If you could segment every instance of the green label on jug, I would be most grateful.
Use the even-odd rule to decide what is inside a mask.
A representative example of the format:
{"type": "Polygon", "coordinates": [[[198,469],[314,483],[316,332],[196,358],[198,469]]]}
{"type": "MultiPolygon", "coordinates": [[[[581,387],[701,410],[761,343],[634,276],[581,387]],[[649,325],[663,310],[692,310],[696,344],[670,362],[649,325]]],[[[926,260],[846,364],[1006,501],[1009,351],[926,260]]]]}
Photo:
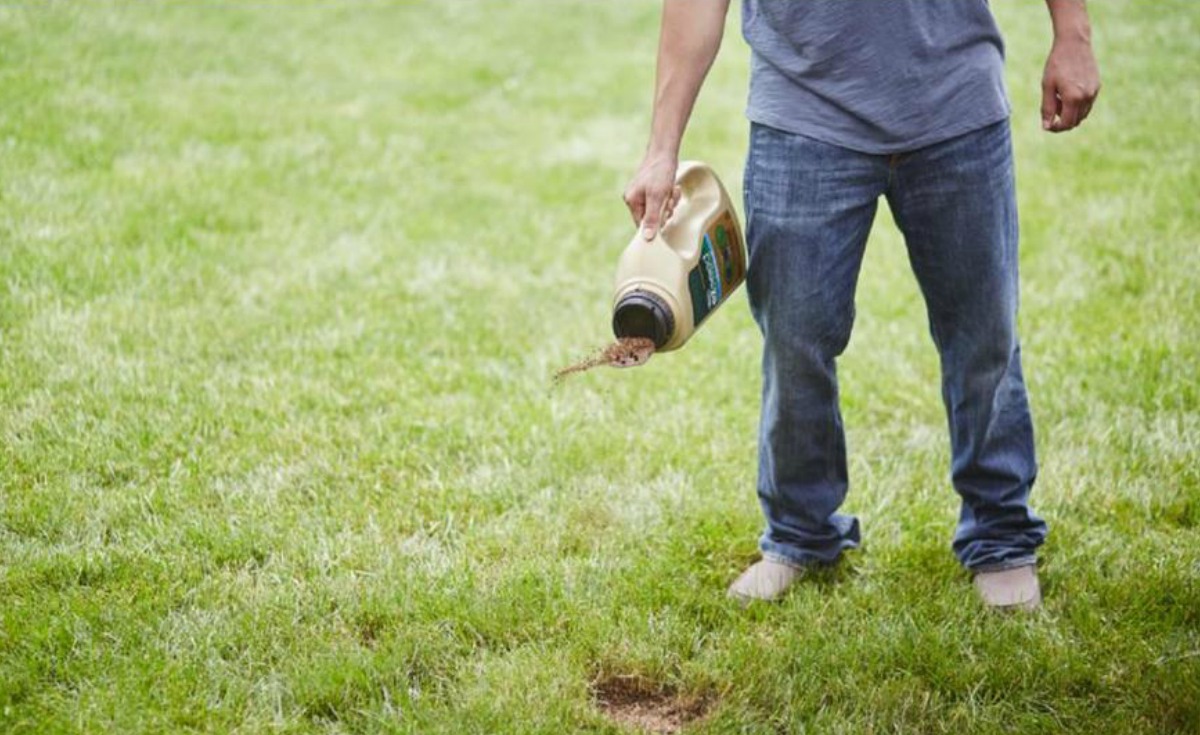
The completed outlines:
{"type": "Polygon", "coordinates": [[[706,233],[702,241],[699,261],[689,274],[689,288],[693,309],[694,325],[698,326],[722,300],[722,281],[711,239],[706,233]]]}
{"type": "Polygon", "coordinates": [[[726,212],[710,229],[708,234],[715,246],[714,248],[721,276],[721,289],[723,296],[729,295],[744,279],[746,268],[744,248],[730,212],[726,212]]]}

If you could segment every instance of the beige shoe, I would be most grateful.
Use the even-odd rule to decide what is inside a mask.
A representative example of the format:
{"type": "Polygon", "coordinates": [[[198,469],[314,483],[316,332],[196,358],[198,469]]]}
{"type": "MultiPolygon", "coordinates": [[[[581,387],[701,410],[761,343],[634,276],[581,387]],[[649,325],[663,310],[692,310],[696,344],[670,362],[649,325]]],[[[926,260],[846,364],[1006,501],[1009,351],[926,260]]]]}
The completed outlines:
{"type": "Polygon", "coordinates": [[[767,559],[763,559],[752,565],[737,578],[728,589],[728,597],[735,598],[745,604],[755,600],[768,601],[778,601],[794,583],[804,576],[805,570],[799,567],[767,559]]]}
{"type": "Polygon", "coordinates": [[[985,571],[974,574],[974,584],[984,603],[991,608],[1005,610],[1034,610],[1040,607],[1041,596],[1039,583],[1035,564],[996,571],[985,571]]]}

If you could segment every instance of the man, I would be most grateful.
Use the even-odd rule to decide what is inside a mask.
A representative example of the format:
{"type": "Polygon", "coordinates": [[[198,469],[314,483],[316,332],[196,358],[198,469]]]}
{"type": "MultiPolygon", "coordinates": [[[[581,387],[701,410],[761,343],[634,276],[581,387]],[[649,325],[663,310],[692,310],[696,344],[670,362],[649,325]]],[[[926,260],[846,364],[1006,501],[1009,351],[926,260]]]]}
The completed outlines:
{"type": "MultiPolygon", "coordinates": [[[[749,264],[747,283],[750,307],[764,338],[758,493],[767,524],[759,543],[763,557],[733,583],[728,593],[744,601],[778,599],[811,565],[832,563],[860,541],[858,521],[838,512],[847,491],[847,466],[834,363],[850,339],[857,276],[878,200],[886,196],[926,302],[931,333],[941,359],[942,389],[951,435],[953,484],[963,503],[952,548],[988,606],[1032,609],[1040,604],[1035,552],[1046,536],[1046,525],[1027,505],[1036,470],[1033,435],[1016,333],[1018,231],[1002,39],[985,0],[743,0],[743,33],[753,52],[748,106],[751,131],[744,186],[749,264]]],[[[700,88],[718,50],[730,0],[664,0],[651,138],[644,158],[624,197],[635,221],[650,240],[678,200],[673,184],[681,138],[700,88]]],[[[1087,118],[1100,88],[1085,0],[1047,0],[1055,36],[1043,80],[1042,128],[1055,133],[1071,130],[1087,118]]]]}

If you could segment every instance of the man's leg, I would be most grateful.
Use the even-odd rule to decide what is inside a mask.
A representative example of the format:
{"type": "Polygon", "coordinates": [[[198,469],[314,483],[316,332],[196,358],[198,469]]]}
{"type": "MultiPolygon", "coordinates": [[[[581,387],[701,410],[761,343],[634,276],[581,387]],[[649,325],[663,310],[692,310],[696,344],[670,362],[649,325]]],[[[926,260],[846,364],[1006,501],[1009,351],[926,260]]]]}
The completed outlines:
{"type": "Polygon", "coordinates": [[[759,543],[766,560],[799,566],[836,560],[843,549],[858,546],[858,520],[836,513],[847,492],[846,449],[838,400],[835,361],[848,344],[854,315],[854,293],[867,238],[887,177],[886,159],[850,151],[755,124],[752,128],[745,183],[747,236],[750,258],[747,281],[751,310],[764,336],[762,410],[760,427],[758,496],[768,525],[759,543]]]}
{"type": "Polygon", "coordinates": [[[943,398],[948,412],[952,449],[952,481],[963,502],[953,548],[962,565],[974,571],[992,571],[1030,565],[1047,532],[1046,524],[1029,509],[1028,497],[1036,475],[1033,429],[1022,372],[1016,321],[1018,301],[1018,228],[1009,124],[1005,122],[895,159],[888,197],[896,222],[906,238],[911,263],[926,301],[931,332],[941,356],[943,398]]]}

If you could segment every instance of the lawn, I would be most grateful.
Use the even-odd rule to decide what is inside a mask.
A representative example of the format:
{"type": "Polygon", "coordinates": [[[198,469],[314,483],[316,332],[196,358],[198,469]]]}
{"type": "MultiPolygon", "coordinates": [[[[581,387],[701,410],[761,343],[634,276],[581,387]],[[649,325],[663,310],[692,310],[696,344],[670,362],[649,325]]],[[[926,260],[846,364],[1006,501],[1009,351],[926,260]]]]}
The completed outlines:
{"type": "MultiPolygon", "coordinates": [[[[1200,6],[1188,0],[1092,2],[1106,89],[1085,129],[1065,137],[1041,133],[1037,106],[1050,26],[1040,3],[993,3],[1007,35],[1022,216],[1022,337],[1041,463],[1034,504],[1053,526],[1041,565],[1047,605],[1032,617],[987,614],[948,550],[958,503],[948,481],[948,440],[922,303],[890,216],[881,211],[860,282],[856,334],[840,367],[851,460],[850,511],[863,518],[864,547],[778,605],[741,609],[724,598],[725,585],[755,556],[761,520],[754,490],[759,338],[739,292],[683,350],[631,371],[598,370],[551,388],[552,373],[608,339],[610,274],[632,230],[619,195],[644,146],[657,30],[656,2],[559,0],[295,3],[32,1],[0,5],[0,732],[623,733],[617,703],[631,699],[696,733],[1200,733],[1200,91],[1200,6]]],[[[733,10],[724,49],[698,105],[684,153],[713,163],[739,197],[747,55],[733,10]]]]}

